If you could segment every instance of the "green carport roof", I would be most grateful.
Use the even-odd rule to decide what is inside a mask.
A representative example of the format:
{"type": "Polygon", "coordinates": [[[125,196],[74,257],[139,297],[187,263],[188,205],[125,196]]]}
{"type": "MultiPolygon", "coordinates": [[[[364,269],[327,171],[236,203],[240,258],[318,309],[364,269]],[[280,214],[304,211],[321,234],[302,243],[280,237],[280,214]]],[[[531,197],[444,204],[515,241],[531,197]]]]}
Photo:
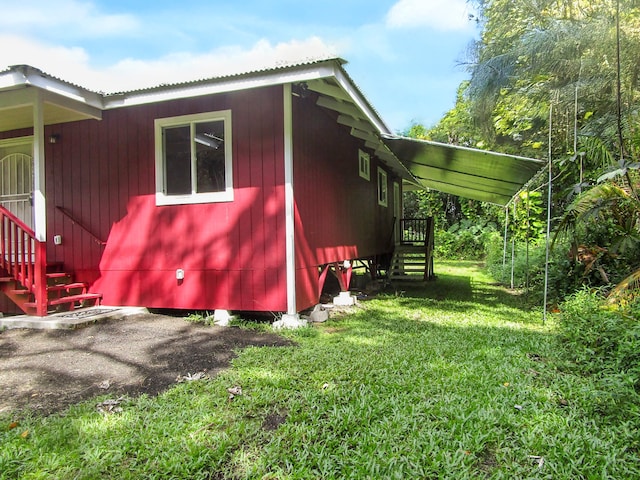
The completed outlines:
{"type": "Polygon", "coordinates": [[[383,140],[386,145],[414,176],[421,186],[464,197],[502,205],[508,204],[512,197],[529,182],[534,175],[545,165],[545,161],[429,141],[397,136],[385,136],[383,140]]]}

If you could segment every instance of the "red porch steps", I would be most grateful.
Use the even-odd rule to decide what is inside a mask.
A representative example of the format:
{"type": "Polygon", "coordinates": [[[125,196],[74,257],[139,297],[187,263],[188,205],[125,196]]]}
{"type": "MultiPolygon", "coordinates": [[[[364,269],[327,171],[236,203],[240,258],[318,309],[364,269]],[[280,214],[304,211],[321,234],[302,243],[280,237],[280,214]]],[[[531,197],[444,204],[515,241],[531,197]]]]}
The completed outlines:
{"type": "MultiPolygon", "coordinates": [[[[73,282],[71,274],[61,271],[61,265],[47,265],[46,279],[47,283],[47,312],[67,310],[72,311],[77,307],[99,305],[103,294],[88,292],[88,284],[81,282],[73,282]]],[[[37,305],[34,295],[17,280],[8,276],[0,276],[0,290],[20,308],[26,315],[35,315],[37,305]]]]}

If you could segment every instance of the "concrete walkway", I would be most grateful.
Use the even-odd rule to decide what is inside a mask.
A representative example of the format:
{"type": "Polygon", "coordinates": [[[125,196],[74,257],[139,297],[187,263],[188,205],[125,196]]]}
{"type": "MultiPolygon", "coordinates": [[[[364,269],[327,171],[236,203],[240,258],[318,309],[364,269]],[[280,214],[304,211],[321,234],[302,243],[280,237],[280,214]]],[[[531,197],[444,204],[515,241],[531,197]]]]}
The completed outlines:
{"type": "Polygon", "coordinates": [[[52,314],[45,317],[22,315],[0,317],[0,329],[13,329],[17,328],[34,329],[74,329],[109,320],[119,319],[136,314],[148,313],[148,309],[141,307],[114,307],[101,305],[103,306],[80,308],[73,311],[63,312],[52,314]]]}

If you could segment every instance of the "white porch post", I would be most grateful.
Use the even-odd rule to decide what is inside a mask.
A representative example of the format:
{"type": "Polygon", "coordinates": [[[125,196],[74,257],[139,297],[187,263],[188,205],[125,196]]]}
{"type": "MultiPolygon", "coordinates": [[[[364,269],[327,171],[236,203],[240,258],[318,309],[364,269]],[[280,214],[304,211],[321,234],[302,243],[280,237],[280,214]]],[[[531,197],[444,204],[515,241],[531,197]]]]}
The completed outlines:
{"type": "Polygon", "coordinates": [[[283,89],[284,127],[284,177],[285,199],[285,230],[287,310],[281,320],[274,322],[273,327],[278,328],[295,328],[306,325],[306,321],[301,319],[297,312],[296,293],[295,239],[295,217],[293,175],[293,128],[292,95],[291,84],[284,84],[283,89]]]}
{"type": "Polygon", "coordinates": [[[45,144],[44,129],[43,106],[42,97],[39,91],[34,95],[33,108],[33,194],[34,228],[37,241],[46,242],[47,237],[46,226],[45,176],[45,144]]]}

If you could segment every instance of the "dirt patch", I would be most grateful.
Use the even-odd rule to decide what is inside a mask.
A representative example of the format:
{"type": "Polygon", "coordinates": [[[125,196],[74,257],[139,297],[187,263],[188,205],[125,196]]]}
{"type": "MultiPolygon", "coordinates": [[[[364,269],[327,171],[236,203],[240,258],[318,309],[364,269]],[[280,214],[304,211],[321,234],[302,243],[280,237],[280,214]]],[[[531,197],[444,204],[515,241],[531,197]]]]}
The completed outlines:
{"type": "Polygon", "coordinates": [[[117,395],[159,394],[185,375],[206,372],[211,377],[228,366],[236,350],[250,346],[284,346],[292,343],[276,334],[259,333],[235,328],[212,327],[189,323],[183,319],[165,315],[143,314],[120,320],[113,320],[76,330],[6,330],[0,334],[0,414],[27,408],[46,415],[62,410],[72,404],[106,393],[117,395]]]}

